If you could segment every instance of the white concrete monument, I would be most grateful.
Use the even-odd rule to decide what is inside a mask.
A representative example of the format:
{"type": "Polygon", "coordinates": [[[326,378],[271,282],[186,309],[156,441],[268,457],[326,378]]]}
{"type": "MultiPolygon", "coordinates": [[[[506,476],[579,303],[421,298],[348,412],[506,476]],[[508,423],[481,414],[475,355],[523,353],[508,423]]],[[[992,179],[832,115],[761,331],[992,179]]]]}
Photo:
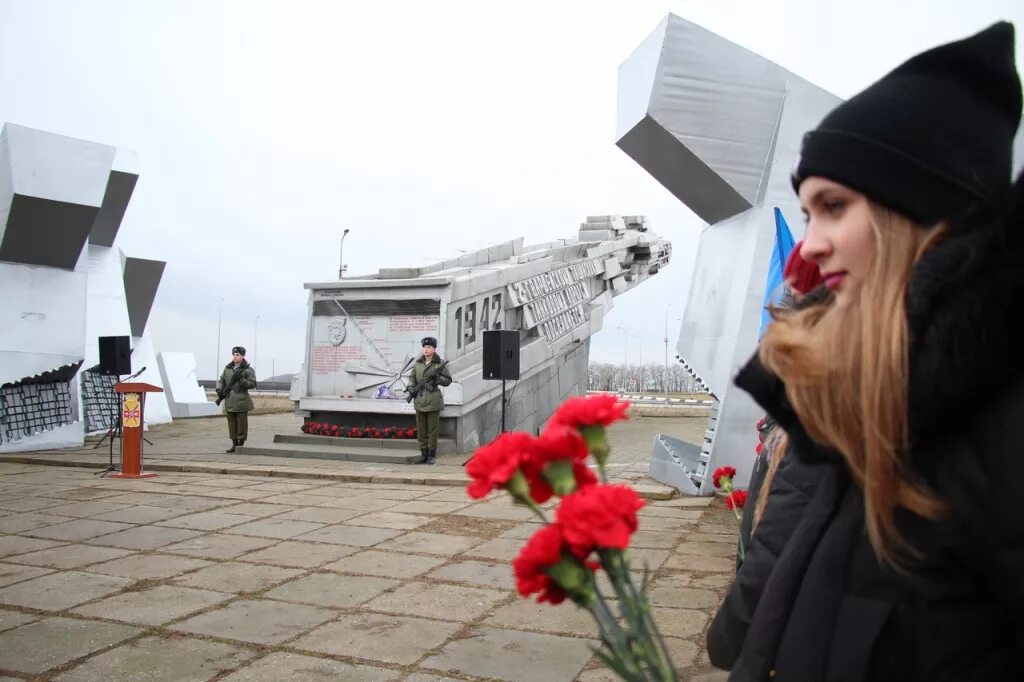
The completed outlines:
{"type": "MultiPolygon", "coordinates": [[[[148,367],[139,380],[162,384],[145,327],[164,266],[163,262],[126,258],[114,244],[138,176],[135,154],[112,147],[6,123],[0,133],[0,292],[0,443],[0,452],[7,452],[81,446],[86,432],[105,432],[117,413],[111,378],[93,370],[98,362],[98,336],[130,336],[134,341],[133,368],[148,367]]],[[[169,421],[170,412],[160,393],[147,404],[147,423],[169,421]]]]}
{"type": "Polygon", "coordinates": [[[803,229],[798,204],[788,178],[796,160],[802,135],[841,100],[764,58],[675,15],[668,15],[620,67],[617,122],[618,146],[708,224],[702,233],[676,352],[687,368],[705,383],[718,401],[702,447],[691,453],[669,445],[655,451],[651,474],[690,492],[710,493],[711,484],[704,472],[725,464],[735,466],[739,485],[746,483],[753,463],[756,441],[755,424],[762,414],[754,402],[731,383],[734,374],[756,349],[767,274],[774,241],[774,207],[779,207],[800,240],[803,229]]]}
{"type": "Polygon", "coordinates": [[[525,247],[521,238],[425,267],[384,269],[374,275],[305,284],[310,293],[305,362],[291,392],[307,420],[349,426],[414,426],[414,412],[403,392],[411,361],[421,353],[420,340],[427,335],[439,338],[439,354],[448,361],[454,383],[443,389],[445,408],[441,415],[441,435],[451,448],[468,453],[500,433],[503,382],[482,379],[482,334],[488,330],[517,330],[521,338],[520,379],[507,385],[506,428],[533,432],[541,427],[563,399],[586,391],[590,336],[600,329],[613,297],[636,286],[670,262],[671,244],[649,232],[645,217],[599,216],[582,223],[577,237],[525,247]]]}

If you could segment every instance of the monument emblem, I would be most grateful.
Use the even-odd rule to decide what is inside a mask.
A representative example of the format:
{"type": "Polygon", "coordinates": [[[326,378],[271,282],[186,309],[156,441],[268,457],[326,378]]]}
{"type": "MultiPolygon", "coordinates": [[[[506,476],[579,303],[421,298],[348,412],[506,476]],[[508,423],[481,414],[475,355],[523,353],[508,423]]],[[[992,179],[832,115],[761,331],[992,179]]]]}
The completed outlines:
{"type": "Polygon", "coordinates": [[[329,342],[334,346],[339,346],[343,344],[347,337],[347,322],[348,318],[344,316],[339,316],[332,320],[328,325],[328,334],[329,342]]]}

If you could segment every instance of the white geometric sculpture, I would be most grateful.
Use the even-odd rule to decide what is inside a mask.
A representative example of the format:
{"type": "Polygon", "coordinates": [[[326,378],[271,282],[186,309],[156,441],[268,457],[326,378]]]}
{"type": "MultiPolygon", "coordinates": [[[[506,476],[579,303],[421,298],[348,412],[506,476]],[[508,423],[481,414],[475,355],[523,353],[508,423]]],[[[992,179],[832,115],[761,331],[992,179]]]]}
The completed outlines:
{"type": "MultiPolygon", "coordinates": [[[[98,363],[98,336],[144,336],[145,315],[135,334],[126,296],[123,259],[114,242],[138,176],[134,154],[108,146],[6,123],[0,133],[0,292],[0,423],[0,452],[81,446],[85,430],[102,431],[112,421],[110,379],[88,370],[98,363]]],[[[149,414],[159,422],[168,411],[157,400],[149,414]]],[[[147,315],[157,288],[151,286],[144,306],[147,315]]],[[[150,383],[161,383],[149,374],[150,383]]]]}
{"type": "Polygon", "coordinates": [[[717,417],[709,425],[701,465],[687,472],[701,493],[711,490],[703,472],[725,464],[737,468],[737,483],[744,484],[750,475],[756,441],[755,424],[763,414],[748,396],[731,384],[734,374],[756,349],[767,271],[774,240],[774,207],[779,207],[795,232],[802,233],[799,208],[788,178],[797,156],[802,135],[841,100],[760,56],[674,15],[668,15],[619,69],[617,145],[708,224],[701,235],[677,351],[690,370],[706,383],[719,402],[717,417]]]}
{"type": "Polygon", "coordinates": [[[170,413],[173,418],[184,418],[214,416],[220,413],[220,408],[208,400],[205,390],[198,383],[196,369],[197,365],[193,352],[162,352],[156,355],[161,383],[165,390],[170,413]]]}

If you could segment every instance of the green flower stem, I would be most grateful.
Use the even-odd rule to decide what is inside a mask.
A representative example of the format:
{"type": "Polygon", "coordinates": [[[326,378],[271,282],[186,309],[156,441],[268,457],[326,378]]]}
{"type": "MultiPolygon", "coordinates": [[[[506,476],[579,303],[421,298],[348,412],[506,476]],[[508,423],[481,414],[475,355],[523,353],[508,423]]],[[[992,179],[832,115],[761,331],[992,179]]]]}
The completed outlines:
{"type": "Polygon", "coordinates": [[[616,620],[602,594],[597,590],[597,599],[590,610],[602,634],[601,639],[608,647],[611,653],[609,657],[617,664],[614,669],[629,682],[649,682],[630,644],[630,639],[616,620]]]}
{"type": "Polygon", "coordinates": [[[639,648],[643,663],[650,671],[652,678],[661,682],[674,681],[678,679],[669,657],[663,640],[654,625],[650,608],[645,596],[638,591],[632,581],[628,565],[621,550],[615,549],[599,549],[598,554],[602,564],[608,574],[614,590],[620,601],[623,614],[630,626],[635,644],[639,648]]]}

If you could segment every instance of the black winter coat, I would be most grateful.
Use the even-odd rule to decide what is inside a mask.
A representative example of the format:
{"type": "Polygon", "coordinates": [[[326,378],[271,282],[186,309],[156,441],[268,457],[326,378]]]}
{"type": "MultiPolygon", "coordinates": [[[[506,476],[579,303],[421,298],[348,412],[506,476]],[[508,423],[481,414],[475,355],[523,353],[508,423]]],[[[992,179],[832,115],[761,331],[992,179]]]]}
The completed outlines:
{"type": "MultiPolygon", "coordinates": [[[[790,449],[771,486],[768,505],[737,576],[707,635],[711,663],[733,671],[729,680],[788,682],[887,680],[933,682],[1019,679],[1024,643],[1024,517],[1019,508],[1024,495],[1024,447],[1024,370],[1018,349],[1024,341],[1024,211],[1019,203],[1006,217],[988,225],[951,225],[946,237],[916,264],[906,299],[911,336],[908,418],[913,469],[948,505],[948,512],[938,521],[928,521],[901,509],[895,519],[905,539],[921,554],[905,573],[881,565],[865,533],[863,492],[852,480],[841,457],[810,439],[786,400],[785,387],[754,359],[738,374],[737,384],[749,392],[788,432],[790,449]]],[[[1018,179],[1016,197],[1024,194],[1018,179]]]]}

